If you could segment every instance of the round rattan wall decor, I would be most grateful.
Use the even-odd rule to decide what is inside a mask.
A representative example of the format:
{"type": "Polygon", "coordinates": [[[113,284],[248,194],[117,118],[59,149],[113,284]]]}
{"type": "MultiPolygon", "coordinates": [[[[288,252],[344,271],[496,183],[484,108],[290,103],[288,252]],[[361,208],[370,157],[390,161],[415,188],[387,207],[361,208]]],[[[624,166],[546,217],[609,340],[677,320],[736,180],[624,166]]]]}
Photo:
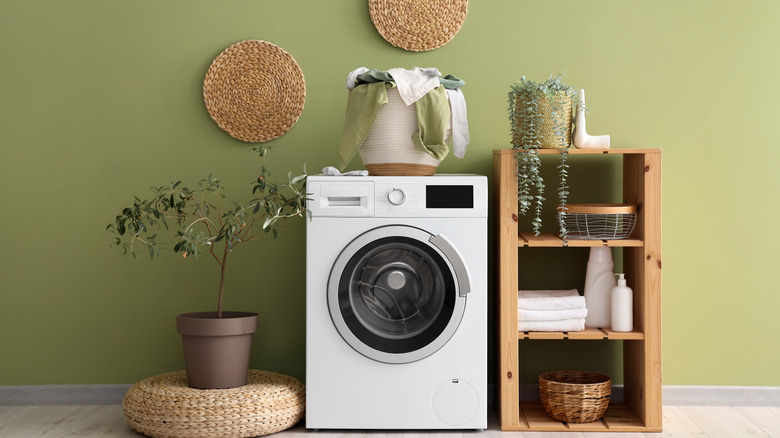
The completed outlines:
{"type": "Polygon", "coordinates": [[[291,129],[302,113],[305,99],[305,84],[302,70],[291,55],[276,45],[260,40],[246,40],[234,44],[226,49],[215,58],[208,69],[204,80],[203,89],[204,102],[211,117],[223,130],[236,139],[248,142],[265,142],[279,137],[291,129]]]}
{"type": "Polygon", "coordinates": [[[392,45],[406,50],[418,52],[434,50],[446,44],[457,34],[466,18],[468,6],[468,0],[369,0],[369,13],[376,28],[382,37],[392,45]]]}

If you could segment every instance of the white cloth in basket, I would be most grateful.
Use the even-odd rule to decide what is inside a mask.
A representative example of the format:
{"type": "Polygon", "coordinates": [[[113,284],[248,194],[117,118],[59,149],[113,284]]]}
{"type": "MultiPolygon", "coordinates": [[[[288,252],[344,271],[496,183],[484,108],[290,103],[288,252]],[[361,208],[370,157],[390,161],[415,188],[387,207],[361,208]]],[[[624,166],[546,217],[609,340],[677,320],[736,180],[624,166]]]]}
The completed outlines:
{"type": "Polygon", "coordinates": [[[441,74],[437,68],[424,68],[416,67],[412,70],[408,70],[401,68],[392,68],[387,71],[395,81],[399,93],[406,106],[411,105],[424,96],[430,91],[436,88],[440,85],[439,77],[441,74]]]}
{"type": "Polygon", "coordinates": [[[464,158],[467,147],[470,141],[467,116],[467,108],[464,93],[459,89],[445,89],[447,95],[451,111],[452,145],[454,155],[460,159],[464,158]]]}

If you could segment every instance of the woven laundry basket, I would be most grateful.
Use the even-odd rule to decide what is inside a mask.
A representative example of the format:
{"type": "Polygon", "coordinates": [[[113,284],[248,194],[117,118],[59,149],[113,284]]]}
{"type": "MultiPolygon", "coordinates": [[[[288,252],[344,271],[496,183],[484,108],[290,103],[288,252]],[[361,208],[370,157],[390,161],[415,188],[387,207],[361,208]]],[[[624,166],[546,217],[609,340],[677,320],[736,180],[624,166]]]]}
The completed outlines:
{"type": "Polygon", "coordinates": [[[183,370],[152,377],[139,381],[128,390],[122,404],[124,414],[131,428],[140,433],[155,438],[245,438],[266,435],[290,428],[303,418],[305,407],[305,390],[303,384],[294,378],[277,373],[259,370],[249,370],[246,386],[226,389],[196,389],[188,386],[186,374],[183,370]]]}
{"type": "MultiPolygon", "coordinates": [[[[434,174],[441,161],[421,150],[412,142],[412,134],[418,130],[416,109],[414,105],[406,106],[396,88],[387,89],[388,103],[379,107],[375,120],[368,135],[358,150],[361,160],[371,175],[386,176],[428,176],[434,174]]],[[[445,138],[449,139],[451,135],[451,121],[445,133],[445,138]]]]}

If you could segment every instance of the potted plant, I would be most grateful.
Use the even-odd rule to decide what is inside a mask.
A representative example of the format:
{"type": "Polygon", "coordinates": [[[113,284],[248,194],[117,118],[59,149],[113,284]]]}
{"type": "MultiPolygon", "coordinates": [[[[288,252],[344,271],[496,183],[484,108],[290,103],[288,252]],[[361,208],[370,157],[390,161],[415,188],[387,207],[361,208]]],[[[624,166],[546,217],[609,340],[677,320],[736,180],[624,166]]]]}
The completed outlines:
{"type": "Polygon", "coordinates": [[[252,183],[252,195],[257,196],[245,203],[228,202],[221,182],[210,175],[198,183],[197,187],[189,188],[177,181],[165,186],[152,186],[153,197],[145,201],[135,196],[132,205],[123,209],[107,227],[114,235],[114,244],[135,257],[142,249],[152,258],[158,256],[163,248],[170,247],[185,259],[211,258],[219,266],[220,277],[216,311],[181,314],[177,316],[177,328],[182,335],[185,363],[189,385],[198,388],[225,388],[243,386],[246,382],[252,335],[256,331],[258,314],[249,312],[223,312],[223,297],[227,264],[236,247],[250,241],[257,240],[261,231],[277,238],[281,219],[307,215],[305,187],[306,171],[297,177],[289,173],[287,182],[280,185],[266,181],[270,173],[264,165],[269,146],[260,146],[253,149],[262,159],[259,177],[252,183]],[[162,233],[173,238],[163,242],[162,233]]]}
{"type": "MultiPolygon", "coordinates": [[[[544,200],[545,183],[541,173],[541,162],[538,152],[539,148],[553,148],[561,150],[561,162],[558,167],[560,182],[558,194],[562,212],[565,216],[568,193],[567,178],[568,174],[567,149],[571,144],[572,105],[576,98],[574,88],[561,83],[562,73],[540,82],[530,81],[524,76],[518,81],[512,84],[509,94],[509,117],[511,125],[512,142],[518,166],[518,193],[519,211],[525,215],[533,205],[534,215],[532,222],[534,234],[538,236],[541,231],[542,222],[541,215],[544,200]]],[[[565,227],[561,222],[560,237],[566,242],[568,237],[565,227]]]]}

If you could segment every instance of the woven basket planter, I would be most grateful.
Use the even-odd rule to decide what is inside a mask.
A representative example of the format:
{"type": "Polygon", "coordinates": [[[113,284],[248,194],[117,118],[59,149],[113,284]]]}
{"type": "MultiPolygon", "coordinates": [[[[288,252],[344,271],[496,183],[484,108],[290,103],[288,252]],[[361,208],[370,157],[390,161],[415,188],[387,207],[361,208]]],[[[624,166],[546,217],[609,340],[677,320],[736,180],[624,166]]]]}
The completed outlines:
{"type": "MultiPolygon", "coordinates": [[[[441,162],[416,146],[412,140],[412,134],[418,130],[416,110],[414,105],[406,106],[396,88],[387,89],[388,102],[379,108],[374,122],[368,135],[359,148],[358,152],[364,165],[371,175],[384,176],[426,176],[433,175],[441,162]]],[[[451,136],[451,127],[449,125],[445,135],[448,140],[451,136]]]]}
{"type": "Polygon", "coordinates": [[[571,423],[587,423],[599,420],[604,414],[608,406],[611,393],[612,382],[610,377],[602,374],[576,371],[558,371],[545,373],[539,376],[539,388],[542,403],[548,415],[555,420],[571,423]]]}
{"type": "MultiPolygon", "coordinates": [[[[552,101],[544,96],[539,96],[537,104],[538,110],[542,117],[540,130],[541,148],[548,149],[558,149],[571,147],[572,98],[564,93],[558,92],[556,96],[552,101]],[[564,127],[565,131],[560,136],[556,134],[556,125],[564,127]],[[559,106],[563,109],[553,118],[553,107],[559,106]]],[[[518,118],[517,124],[519,131],[513,139],[513,144],[518,145],[522,144],[522,139],[526,132],[530,127],[525,124],[522,118],[518,118]]],[[[524,93],[517,94],[516,106],[518,113],[525,110],[531,103],[531,97],[524,93]]]]}

